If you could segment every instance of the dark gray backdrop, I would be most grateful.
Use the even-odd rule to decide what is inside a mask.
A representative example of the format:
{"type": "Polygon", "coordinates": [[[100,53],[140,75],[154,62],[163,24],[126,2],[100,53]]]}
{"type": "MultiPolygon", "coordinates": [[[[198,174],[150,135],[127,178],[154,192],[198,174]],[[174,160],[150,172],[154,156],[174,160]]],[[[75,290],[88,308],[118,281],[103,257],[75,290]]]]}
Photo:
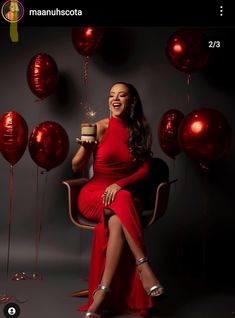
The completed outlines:
{"type": "MultiPolygon", "coordinates": [[[[161,115],[171,108],[176,108],[186,114],[197,108],[206,107],[215,108],[223,113],[234,129],[235,125],[234,67],[233,47],[229,40],[234,34],[234,29],[200,28],[208,37],[221,40],[221,49],[213,49],[213,56],[202,72],[193,73],[190,92],[190,104],[187,104],[187,89],[186,74],[175,69],[168,61],[165,54],[166,39],[179,27],[158,27],[148,28],[108,28],[108,37],[102,50],[90,59],[88,77],[89,103],[97,112],[96,120],[109,116],[107,103],[109,89],[113,82],[126,81],[135,85],[142,99],[145,113],[153,131],[153,153],[168,162],[171,179],[177,177],[180,181],[172,188],[167,214],[146,232],[146,242],[152,263],[161,281],[176,290],[186,284],[195,288],[200,282],[214,286],[234,287],[234,205],[234,142],[229,152],[223,159],[213,164],[209,173],[203,174],[198,165],[181,153],[174,162],[160,148],[157,136],[157,129],[161,115]],[[206,248],[206,262],[203,267],[203,248],[206,248]]],[[[5,112],[14,110],[20,113],[28,124],[30,133],[39,122],[50,120],[60,123],[67,131],[70,141],[70,152],[64,163],[47,173],[47,183],[44,175],[39,175],[39,198],[42,228],[40,247],[40,269],[43,274],[62,272],[75,277],[79,274],[79,232],[68,219],[66,189],[61,185],[62,180],[75,176],[71,170],[71,160],[77,149],[75,137],[79,136],[81,123],[84,119],[84,110],[80,104],[84,87],[83,82],[83,72],[84,58],[73,47],[71,37],[71,28],[59,27],[41,28],[19,28],[19,43],[10,43],[9,28],[0,28],[0,103],[1,115],[5,112]],[[56,92],[44,100],[37,102],[27,83],[26,72],[30,59],[38,52],[50,54],[56,62],[61,74],[56,92]]],[[[35,251],[34,241],[35,231],[36,166],[29,154],[27,149],[20,161],[14,166],[14,185],[10,267],[11,272],[22,270],[33,272],[35,251]]],[[[7,215],[9,207],[9,164],[1,155],[0,164],[0,244],[1,274],[3,279],[6,268],[7,242],[7,215]]],[[[85,233],[83,237],[83,270],[86,274],[90,255],[91,233],[85,233]]]]}

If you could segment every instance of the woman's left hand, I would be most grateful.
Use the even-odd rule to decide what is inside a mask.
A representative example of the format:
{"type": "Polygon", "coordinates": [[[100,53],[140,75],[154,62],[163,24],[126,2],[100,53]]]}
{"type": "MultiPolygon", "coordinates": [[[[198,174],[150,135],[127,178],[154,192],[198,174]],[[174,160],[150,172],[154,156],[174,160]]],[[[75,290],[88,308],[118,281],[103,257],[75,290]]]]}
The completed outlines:
{"type": "Polygon", "coordinates": [[[103,204],[106,206],[110,204],[114,201],[116,194],[121,188],[118,184],[114,183],[112,184],[106,188],[103,194],[102,195],[103,200],[103,204]]]}

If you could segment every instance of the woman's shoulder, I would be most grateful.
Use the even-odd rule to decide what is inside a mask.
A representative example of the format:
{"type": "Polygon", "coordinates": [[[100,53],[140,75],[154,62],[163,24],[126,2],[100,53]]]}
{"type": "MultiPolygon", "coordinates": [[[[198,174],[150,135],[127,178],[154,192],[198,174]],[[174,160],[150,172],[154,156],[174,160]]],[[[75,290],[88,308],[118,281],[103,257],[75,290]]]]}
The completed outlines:
{"type": "Polygon", "coordinates": [[[102,119],[96,122],[97,128],[97,139],[100,140],[104,134],[107,129],[109,125],[109,118],[106,118],[102,119]]]}
{"type": "Polygon", "coordinates": [[[107,128],[109,124],[109,118],[105,118],[103,119],[102,119],[96,122],[97,128],[99,127],[102,128],[107,128]]]}

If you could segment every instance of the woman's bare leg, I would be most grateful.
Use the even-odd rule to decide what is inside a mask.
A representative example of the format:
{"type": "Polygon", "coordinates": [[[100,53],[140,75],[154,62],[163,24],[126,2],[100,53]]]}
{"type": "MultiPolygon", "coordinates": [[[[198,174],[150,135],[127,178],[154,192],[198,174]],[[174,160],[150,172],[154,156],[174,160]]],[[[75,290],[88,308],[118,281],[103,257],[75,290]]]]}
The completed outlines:
{"type": "MultiPolygon", "coordinates": [[[[125,240],[126,240],[136,260],[145,256],[143,250],[137,246],[135,242],[129,233],[122,224],[118,216],[111,211],[112,210],[105,209],[105,213],[109,218],[108,222],[109,236],[107,247],[106,256],[106,262],[104,272],[102,277],[101,284],[107,287],[109,287],[118,265],[123,248],[125,240]]],[[[145,289],[147,289],[159,283],[158,279],[156,277],[152,271],[150,267],[148,261],[138,266],[139,271],[141,280],[145,289]]],[[[88,311],[93,312],[99,311],[100,307],[106,296],[104,291],[99,290],[95,293],[93,302],[89,307],[88,311]]],[[[155,290],[152,295],[158,295],[163,291],[159,288],[156,292],[155,290]]]]}
{"type": "MultiPolygon", "coordinates": [[[[152,287],[152,286],[160,284],[159,280],[157,279],[152,270],[148,262],[145,262],[137,267],[139,272],[141,281],[143,285],[143,286],[146,290],[152,287]]],[[[122,226],[123,231],[127,242],[136,260],[146,256],[143,250],[137,246],[135,242],[129,233],[125,228],[126,227],[122,226]]],[[[163,288],[158,288],[160,289],[154,290],[151,294],[152,296],[159,295],[163,292],[163,288]]]]}
{"type": "MultiPolygon", "coordinates": [[[[101,282],[101,285],[108,287],[110,286],[113,277],[117,268],[123,248],[125,240],[125,238],[119,218],[115,215],[112,215],[108,221],[109,237],[107,246],[105,267],[101,282]]],[[[98,290],[94,296],[94,300],[90,307],[89,307],[88,311],[93,312],[97,312],[106,295],[104,291],[98,290]]]]}
{"type": "MultiPolygon", "coordinates": [[[[126,229],[122,224],[118,216],[113,214],[113,210],[105,209],[105,214],[108,216],[112,215],[111,217],[113,226],[111,230],[115,229],[115,232],[118,228],[124,236],[136,260],[146,256],[144,252],[135,242],[132,237],[126,229]]],[[[148,262],[145,262],[137,267],[138,269],[143,286],[146,290],[150,288],[155,285],[159,285],[159,281],[154,274],[148,262]]],[[[105,286],[109,286],[114,273],[116,269],[120,258],[120,254],[118,252],[118,259],[116,263],[115,261],[115,266],[114,270],[108,268],[106,272],[106,267],[114,266],[112,260],[111,263],[106,259],[106,263],[104,274],[102,278],[101,284],[110,283],[105,286]]],[[[160,288],[151,293],[152,296],[156,295],[160,295],[164,289],[160,288]]],[[[116,253],[114,246],[110,245],[110,256],[116,253]]]]}

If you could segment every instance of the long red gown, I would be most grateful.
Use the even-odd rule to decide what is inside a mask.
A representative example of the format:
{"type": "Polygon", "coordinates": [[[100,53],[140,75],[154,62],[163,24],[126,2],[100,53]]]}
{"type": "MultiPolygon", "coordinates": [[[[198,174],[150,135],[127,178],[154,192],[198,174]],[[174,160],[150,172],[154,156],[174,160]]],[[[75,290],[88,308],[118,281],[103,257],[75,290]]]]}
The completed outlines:
{"type": "MultiPolygon", "coordinates": [[[[79,311],[86,311],[93,300],[92,294],[99,284],[101,280],[105,265],[108,236],[108,229],[104,217],[104,208],[109,208],[118,216],[122,224],[127,230],[137,244],[145,251],[143,232],[140,221],[140,216],[142,212],[141,202],[136,195],[134,197],[132,189],[138,184],[142,184],[149,172],[149,165],[147,161],[141,164],[133,162],[133,158],[128,149],[128,128],[120,118],[111,117],[109,121],[109,125],[102,139],[99,143],[96,149],[94,159],[94,175],[82,189],[78,197],[78,207],[82,214],[87,218],[99,222],[94,229],[89,279],[89,291],[88,304],[78,308],[79,311]],[[122,189],[117,192],[115,199],[110,205],[105,207],[102,201],[102,195],[106,187],[114,183],[120,185],[122,189]]],[[[115,313],[141,315],[145,316],[152,305],[152,298],[147,295],[139,278],[136,268],[134,257],[126,243],[126,245],[120,258],[120,263],[113,279],[111,286],[111,293],[109,299],[109,308],[115,313]]]]}

